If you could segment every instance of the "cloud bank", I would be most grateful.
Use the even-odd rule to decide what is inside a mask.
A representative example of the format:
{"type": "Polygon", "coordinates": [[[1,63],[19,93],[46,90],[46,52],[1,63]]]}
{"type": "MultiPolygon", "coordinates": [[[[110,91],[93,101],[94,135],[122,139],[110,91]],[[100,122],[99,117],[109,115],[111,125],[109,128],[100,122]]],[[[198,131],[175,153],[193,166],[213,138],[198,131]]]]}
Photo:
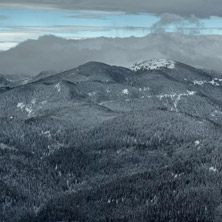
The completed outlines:
{"type": "Polygon", "coordinates": [[[42,37],[37,40],[29,40],[22,43],[16,47],[0,53],[0,73],[5,74],[17,74],[35,75],[44,70],[54,70],[58,72],[73,68],[88,61],[97,61],[115,65],[130,66],[136,62],[154,58],[168,58],[195,66],[222,71],[222,57],[221,53],[222,49],[222,36],[199,36],[185,35],[181,33],[162,33],[158,34],[154,33],[144,37],[138,38],[134,37],[126,38],[100,38],[80,40],[68,40],[52,36],[46,36],[42,37]]]}
{"type": "Polygon", "coordinates": [[[193,15],[192,15],[189,17],[184,17],[174,14],[165,13],[161,15],[160,16],[160,20],[154,24],[151,28],[151,32],[154,33],[163,33],[167,31],[167,29],[173,29],[173,31],[179,32],[181,33],[188,34],[192,35],[202,33],[200,32],[204,29],[204,25],[203,22],[200,21],[200,19],[193,15]]]}
{"type": "Polygon", "coordinates": [[[186,16],[194,15],[197,17],[202,17],[217,16],[222,17],[222,1],[218,0],[155,0],[136,0],[138,1],[130,0],[83,0],[79,1],[67,0],[10,0],[10,2],[7,0],[1,0],[0,7],[23,8],[36,8],[55,9],[75,10],[73,11],[81,10],[98,11],[116,11],[123,11],[127,13],[153,13],[157,15],[160,15],[164,13],[179,14],[177,15],[188,17],[186,16]]]}

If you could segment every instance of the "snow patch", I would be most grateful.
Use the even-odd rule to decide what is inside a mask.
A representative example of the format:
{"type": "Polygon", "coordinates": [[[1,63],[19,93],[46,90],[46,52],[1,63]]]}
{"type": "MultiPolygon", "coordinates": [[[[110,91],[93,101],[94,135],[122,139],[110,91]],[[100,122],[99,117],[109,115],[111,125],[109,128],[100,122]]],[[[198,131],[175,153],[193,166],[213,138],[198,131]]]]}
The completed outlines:
{"type": "Polygon", "coordinates": [[[89,96],[91,97],[96,95],[98,93],[94,92],[89,92],[88,95],[89,96]]]}
{"type": "Polygon", "coordinates": [[[172,99],[178,95],[175,93],[173,94],[162,94],[155,96],[161,100],[164,98],[171,98],[172,99]]]}
{"type": "Polygon", "coordinates": [[[197,92],[195,91],[191,91],[187,90],[188,95],[191,96],[195,95],[197,92]]]}
{"type": "Polygon", "coordinates": [[[33,111],[33,105],[37,104],[36,103],[36,99],[32,99],[30,104],[24,104],[23,102],[19,102],[17,105],[17,109],[18,108],[23,111],[26,111],[27,112],[29,117],[30,117],[33,111]]]}
{"type": "Polygon", "coordinates": [[[211,79],[213,80],[209,81],[209,83],[215,86],[220,86],[220,85],[218,82],[217,83],[215,79],[211,79]]]}
{"type": "Polygon", "coordinates": [[[212,167],[209,168],[209,171],[213,172],[217,172],[217,168],[212,166],[212,167]]]}
{"type": "Polygon", "coordinates": [[[61,90],[61,84],[59,83],[58,82],[55,86],[55,87],[59,93],[61,90]]]}
{"type": "Polygon", "coordinates": [[[172,173],[171,173],[172,177],[174,177],[175,179],[180,175],[172,173]]]}
{"type": "Polygon", "coordinates": [[[147,91],[151,89],[148,87],[142,87],[144,88],[139,88],[139,90],[140,92],[145,91],[147,91]]]}
{"type": "Polygon", "coordinates": [[[29,79],[22,80],[21,83],[23,85],[27,84],[31,79],[32,78],[27,78],[29,79]]]}
{"type": "Polygon", "coordinates": [[[200,81],[196,80],[192,83],[195,85],[201,85],[201,86],[207,82],[208,81],[200,81]]]}
{"type": "Polygon", "coordinates": [[[196,146],[200,145],[200,141],[198,140],[195,141],[195,146],[196,146]]]}
{"type": "Polygon", "coordinates": [[[174,69],[175,67],[175,62],[171,60],[163,59],[152,59],[152,60],[140,62],[141,63],[136,63],[132,66],[129,68],[134,71],[143,70],[158,70],[162,68],[174,69]]]}
{"type": "Polygon", "coordinates": [[[49,138],[53,137],[52,136],[50,131],[48,130],[49,131],[44,131],[46,132],[42,131],[42,135],[44,135],[49,138]]]}
{"type": "Polygon", "coordinates": [[[47,103],[46,99],[45,101],[42,101],[41,104],[43,105],[47,103]]]}
{"type": "Polygon", "coordinates": [[[220,86],[220,82],[222,82],[222,79],[215,78],[210,81],[204,80],[201,81],[197,80],[193,81],[194,86],[195,85],[198,85],[203,86],[205,84],[210,84],[214,86],[220,86]]]}
{"type": "Polygon", "coordinates": [[[25,104],[21,102],[17,104],[17,108],[24,109],[25,105],[25,104]]]}
{"type": "Polygon", "coordinates": [[[221,82],[222,82],[222,79],[214,78],[214,80],[221,82]]]}
{"type": "Polygon", "coordinates": [[[106,104],[111,103],[114,101],[112,100],[108,101],[105,101],[98,104],[101,105],[102,105],[102,106],[106,104]]]}
{"type": "Polygon", "coordinates": [[[122,93],[125,95],[128,95],[129,94],[129,90],[128,89],[124,89],[123,91],[122,89],[122,93]]]}
{"type": "MultiPolygon", "coordinates": [[[[178,111],[178,103],[181,99],[181,97],[193,96],[194,95],[198,92],[194,91],[190,91],[188,89],[186,93],[181,93],[179,94],[175,93],[171,94],[167,94],[157,95],[156,97],[160,99],[161,101],[164,98],[169,98],[173,100],[174,100],[174,108],[173,106],[172,111],[178,111]]],[[[152,95],[151,97],[153,97],[152,95]]]]}
{"type": "Polygon", "coordinates": [[[30,116],[33,110],[30,106],[26,106],[28,107],[25,107],[25,111],[29,114],[27,115],[30,116]]]}
{"type": "Polygon", "coordinates": [[[218,115],[222,115],[222,112],[217,110],[213,111],[210,115],[213,117],[217,117],[218,115]]]}
{"type": "Polygon", "coordinates": [[[31,103],[34,104],[36,104],[36,99],[34,99],[36,98],[32,99],[31,103]]]}

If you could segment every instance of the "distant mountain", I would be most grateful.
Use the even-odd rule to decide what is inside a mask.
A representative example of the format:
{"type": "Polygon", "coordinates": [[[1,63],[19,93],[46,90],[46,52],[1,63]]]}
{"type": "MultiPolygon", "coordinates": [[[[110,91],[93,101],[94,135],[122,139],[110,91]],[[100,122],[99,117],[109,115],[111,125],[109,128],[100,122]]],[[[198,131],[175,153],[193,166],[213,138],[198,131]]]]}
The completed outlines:
{"type": "MultiPolygon", "coordinates": [[[[222,169],[221,135],[222,125],[222,78],[214,73],[171,60],[156,59],[138,63],[128,68],[96,62],[90,62],[61,73],[44,72],[37,76],[16,84],[0,92],[0,192],[0,221],[12,222],[73,221],[171,221],[191,222],[196,221],[207,222],[220,221],[222,213],[221,209],[222,169]]],[[[0,78],[2,85],[6,86],[12,82],[0,78]]]]}
{"type": "Polygon", "coordinates": [[[222,39],[220,35],[210,35],[204,36],[200,35],[196,35],[191,38],[187,35],[179,33],[159,33],[157,34],[152,34],[142,37],[116,38],[100,38],[69,40],[49,35],[40,37],[36,40],[28,40],[6,51],[0,52],[0,73],[19,76],[24,75],[31,77],[35,76],[44,70],[54,70],[58,73],[73,68],[90,61],[97,61],[120,66],[131,66],[134,62],[148,60],[154,57],[159,58],[168,58],[172,60],[180,61],[198,67],[217,70],[221,73],[221,59],[219,46],[222,46],[222,39]],[[211,44],[209,48],[209,41],[211,44]]]}
{"type": "Polygon", "coordinates": [[[8,77],[10,78],[6,77],[8,76],[2,75],[0,73],[0,92],[2,92],[9,89],[14,87],[15,86],[15,82],[14,82],[13,78],[8,77]]]}

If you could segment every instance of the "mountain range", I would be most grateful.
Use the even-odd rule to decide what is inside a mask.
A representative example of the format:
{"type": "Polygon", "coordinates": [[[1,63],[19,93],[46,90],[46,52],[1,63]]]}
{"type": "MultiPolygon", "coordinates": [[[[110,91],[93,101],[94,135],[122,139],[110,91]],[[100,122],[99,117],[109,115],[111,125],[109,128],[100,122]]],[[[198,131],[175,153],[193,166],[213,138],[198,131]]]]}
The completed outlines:
{"type": "Polygon", "coordinates": [[[195,68],[179,62],[163,59],[155,59],[137,63],[128,68],[119,66],[113,66],[97,62],[90,62],[58,74],[53,71],[42,72],[37,76],[17,81],[2,75],[0,79],[0,186],[1,193],[0,200],[0,220],[5,222],[76,221],[154,221],[161,222],[170,221],[191,222],[195,221],[208,222],[220,222],[222,217],[222,154],[221,150],[222,112],[222,77],[215,72],[195,68]]]}
{"type": "Polygon", "coordinates": [[[157,34],[153,33],[143,37],[109,38],[102,37],[98,38],[82,39],[77,40],[60,38],[52,35],[41,36],[36,40],[32,39],[24,41],[16,46],[5,51],[0,52],[0,73],[9,75],[26,76],[35,76],[43,70],[55,70],[57,73],[68,70],[90,61],[95,61],[129,67],[136,61],[148,60],[154,58],[166,58],[178,61],[197,67],[216,70],[216,71],[221,72],[221,53],[222,38],[217,35],[209,35],[205,36],[199,35],[190,36],[182,33],[161,33],[157,34]]]}

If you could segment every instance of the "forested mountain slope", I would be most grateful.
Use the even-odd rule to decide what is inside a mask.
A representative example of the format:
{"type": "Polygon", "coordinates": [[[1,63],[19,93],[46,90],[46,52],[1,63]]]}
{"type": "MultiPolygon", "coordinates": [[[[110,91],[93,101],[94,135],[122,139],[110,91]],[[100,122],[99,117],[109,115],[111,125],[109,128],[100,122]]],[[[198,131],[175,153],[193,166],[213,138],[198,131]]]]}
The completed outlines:
{"type": "Polygon", "coordinates": [[[0,210],[0,221],[12,222],[68,221],[152,221],[163,222],[170,221],[191,222],[195,221],[218,222],[222,220],[222,115],[222,76],[169,60],[153,60],[146,62],[138,63],[129,68],[119,67],[96,62],[90,62],[62,73],[44,72],[34,78],[12,84],[5,79],[0,79],[0,210]]]}

